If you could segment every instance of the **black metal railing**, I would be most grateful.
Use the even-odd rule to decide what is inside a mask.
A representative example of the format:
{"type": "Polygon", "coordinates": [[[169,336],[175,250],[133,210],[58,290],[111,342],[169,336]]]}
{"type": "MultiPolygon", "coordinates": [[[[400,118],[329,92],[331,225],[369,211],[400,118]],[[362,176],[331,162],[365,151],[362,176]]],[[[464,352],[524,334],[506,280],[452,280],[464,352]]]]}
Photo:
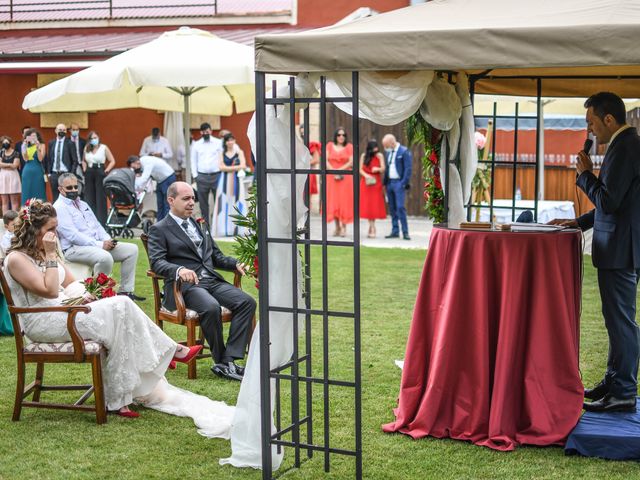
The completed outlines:
{"type": "Polygon", "coordinates": [[[189,16],[197,15],[218,16],[218,0],[195,2],[178,2],[173,0],[169,3],[156,2],[153,6],[145,2],[114,0],[73,0],[53,1],[5,0],[0,2],[0,22],[10,22],[60,20],[70,20],[89,19],[93,20],[114,19],[129,17],[136,17],[155,18],[169,16],[176,16],[178,12],[184,12],[189,16]],[[54,16],[50,14],[64,14],[64,16],[54,16]],[[131,12],[141,12],[139,16],[131,12]]]}

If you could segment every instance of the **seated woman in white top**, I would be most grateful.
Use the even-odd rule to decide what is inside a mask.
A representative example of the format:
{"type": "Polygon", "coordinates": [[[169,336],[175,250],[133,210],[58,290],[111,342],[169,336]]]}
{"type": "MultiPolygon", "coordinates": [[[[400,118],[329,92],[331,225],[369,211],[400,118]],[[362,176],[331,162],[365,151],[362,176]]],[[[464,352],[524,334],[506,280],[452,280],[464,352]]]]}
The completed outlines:
{"type": "MultiPolygon", "coordinates": [[[[85,302],[90,302],[91,312],[87,314],[80,313],[76,318],[76,325],[81,337],[102,343],[108,351],[107,361],[103,364],[106,403],[108,409],[126,417],[138,417],[128,408],[134,399],[151,394],[172,361],[191,362],[202,346],[188,348],[177,344],[155,325],[133,301],[125,296],[116,296],[99,300],[90,297],[85,293],[85,302]]],[[[16,237],[5,260],[5,274],[16,305],[22,307],[58,306],[68,296],[64,293],[72,290],[83,292],[83,286],[74,280],[72,275],[62,262],[58,262],[56,233],[57,216],[52,204],[33,199],[28,206],[23,207],[16,222],[15,231],[16,237]]],[[[26,336],[33,341],[46,342],[64,342],[70,340],[66,325],[68,314],[56,312],[21,314],[20,319],[26,336]]]]}

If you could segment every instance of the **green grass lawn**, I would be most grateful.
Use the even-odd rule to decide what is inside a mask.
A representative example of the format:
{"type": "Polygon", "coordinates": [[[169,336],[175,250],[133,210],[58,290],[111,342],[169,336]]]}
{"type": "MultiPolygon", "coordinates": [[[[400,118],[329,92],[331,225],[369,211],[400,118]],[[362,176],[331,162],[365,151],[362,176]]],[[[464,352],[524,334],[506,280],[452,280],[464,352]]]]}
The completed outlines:
{"type": "MultiPolygon", "coordinates": [[[[535,478],[634,478],[640,471],[637,463],[608,461],[564,456],[562,448],[522,447],[513,452],[504,453],[458,441],[432,439],[411,440],[408,436],[383,434],[379,426],[393,419],[392,411],[398,394],[401,372],[393,364],[394,359],[402,358],[425,254],[425,250],[401,250],[361,248],[364,477],[373,479],[470,478],[530,479],[535,478]]],[[[11,421],[15,384],[15,346],[13,338],[1,337],[0,347],[0,479],[41,479],[104,478],[145,479],[203,478],[212,479],[261,478],[261,472],[218,466],[218,459],[230,455],[230,442],[200,437],[190,420],[143,409],[141,419],[131,420],[110,416],[106,426],[97,427],[93,415],[73,412],[25,409],[20,423],[11,421]]],[[[605,365],[607,339],[601,318],[595,272],[586,256],[583,295],[581,337],[581,369],[586,385],[599,380],[605,365]]],[[[239,384],[214,377],[206,360],[200,360],[198,380],[188,381],[184,365],[166,375],[172,384],[231,404],[235,403],[239,384]]],[[[353,334],[350,320],[332,317],[329,324],[331,377],[349,379],[353,376],[353,334]]],[[[353,296],[352,261],[349,250],[332,249],[328,271],[331,309],[350,310],[353,296]]],[[[331,446],[353,448],[353,390],[331,388],[331,446]]],[[[311,460],[305,460],[300,470],[289,470],[284,477],[298,479],[353,478],[353,460],[347,457],[332,456],[331,473],[323,473],[323,456],[316,453],[311,460]]],[[[65,365],[47,365],[44,382],[89,381],[90,368],[65,365]]],[[[141,305],[151,314],[151,285],[144,273],[148,264],[141,248],[136,291],[149,299],[141,305]]],[[[319,302],[322,283],[320,250],[312,250],[312,291],[314,303],[319,302]]],[[[314,375],[322,374],[321,319],[313,318],[314,375]]],[[[321,443],[322,405],[319,385],[313,395],[314,428],[317,441],[321,443]]],[[[176,339],[184,339],[184,329],[168,325],[167,332],[176,339]]],[[[288,449],[283,470],[292,465],[293,451],[288,449]]],[[[246,282],[245,289],[255,295],[252,282],[246,282]]],[[[221,243],[223,250],[230,254],[231,244],[221,243]]],[[[58,394],[46,392],[44,398],[58,394]]]]}

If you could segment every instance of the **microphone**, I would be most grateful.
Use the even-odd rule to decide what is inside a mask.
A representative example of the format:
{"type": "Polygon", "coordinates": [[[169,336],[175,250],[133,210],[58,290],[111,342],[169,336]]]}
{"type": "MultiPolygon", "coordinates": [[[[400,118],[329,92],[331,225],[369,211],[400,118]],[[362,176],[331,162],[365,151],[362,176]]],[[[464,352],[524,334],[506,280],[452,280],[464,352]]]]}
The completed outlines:
{"type": "Polygon", "coordinates": [[[593,140],[589,138],[587,138],[584,143],[583,147],[583,151],[588,155],[593,145],[593,140]]]}

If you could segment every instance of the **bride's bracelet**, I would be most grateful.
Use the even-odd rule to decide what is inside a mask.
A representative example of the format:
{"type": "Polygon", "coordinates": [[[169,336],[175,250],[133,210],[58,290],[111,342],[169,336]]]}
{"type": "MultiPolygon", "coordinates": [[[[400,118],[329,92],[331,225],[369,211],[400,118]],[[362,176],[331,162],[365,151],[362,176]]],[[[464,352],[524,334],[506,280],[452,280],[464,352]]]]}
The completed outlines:
{"type": "Polygon", "coordinates": [[[57,268],[58,266],[58,262],[55,260],[48,260],[46,261],[45,262],[45,267],[46,269],[51,268],[57,268]]]}

